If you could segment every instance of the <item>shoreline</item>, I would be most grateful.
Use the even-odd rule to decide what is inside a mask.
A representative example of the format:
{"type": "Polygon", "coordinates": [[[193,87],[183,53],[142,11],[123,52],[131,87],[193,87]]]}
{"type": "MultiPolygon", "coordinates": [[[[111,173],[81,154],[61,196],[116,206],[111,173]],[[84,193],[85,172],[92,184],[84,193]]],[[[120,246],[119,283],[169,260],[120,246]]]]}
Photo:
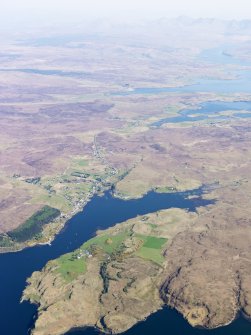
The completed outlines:
{"type": "Polygon", "coordinates": [[[70,335],[75,333],[76,332],[81,332],[89,329],[93,331],[94,332],[101,332],[102,335],[103,334],[115,334],[113,335],[122,334],[126,334],[126,332],[132,330],[132,329],[140,324],[145,322],[151,317],[162,311],[174,311],[178,313],[178,315],[182,317],[182,319],[186,321],[192,328],[200,330],[205,330],[209,332],[221,328],[226,327],[232,324],[236,321],[243,318],[244,319],[251,323],[251,317],[247,317],[242,311],[239,311],[234,318],[230,321],[226,323],[213,328],[209,328],[201,326],[192,326],[182,314],[174,307],[169,306],[165,304],[163,306],[155,311],[154,311],[146,317],[141,320],[140,320],[131,328],[124,332],[119,333],[113,332],[102,332],[101,331],[98,327],[94,326],[86,326],[73,328],[71,329],[66,333],[63,335],[70,335]]]}
{"type": "Polygon", "coordinates": [[[58,220],[58,225],[56,225],[55,230],[55,234],[51,235],[48,240],[43,242],[36,242],[33,240],[28,240],[26,243],[22,244],[18,244],[12,247],[0,247],[0,254],[4,254],[11,253],[19,252],[26,249],[31,248],[38,246],[51,245],[51,244],[55,239],[57,235],[61,233],[63,229],[67,226],[67,222],[80,212],[82,212],[87,204],[92,200],[95,195],[99,195],[99,193],[95,193],[91,196],[92,197],[88,196],[88,200],[84,200],[83,204],[82,205],[80,201],[76,206],[76,208],[72,210],[69,214],[62,215],[58,218],[55,220],[50,222],[49,224],[56,224],[58,220]],[[18,247],[15,250],[15,246],[18,247]]]}
{"type": "MultiPolygon", "coordinates": [[[[28,248],[32,248],[38,246],[50,245],[53,242],[57,235],[61,233],[66,226],[68,221],[74,217],[77,214],[83,211],[85,207],[95,196],[99,196],[103,195],[107,191],[111,193],[112,197],[125,201],[138,200],[142,198],[151,192],[161,193],[168,194],[178,193],[189,192],[189,189],[179,190],[174,190],[166,192],[158,192],[158,187],[152,188],[146,192],[135,197],[128,196],[115,192],[112,187],[106,188],[100,190],[95,193],[89,194],[86,199],[82,202],[77,203],[75,208],[74,208],[67,214],[63,214],[58,218],[50,222],[48,225],[55,224],[55,233],[51,236],[46,241],[42,242],[31,240],[29,240],[25,243],[21,244],[17,244],[12,247],[0,247],[0,255],[3,254],[19,252],[28,248]]],[[[201,189],[203,192],[203,189],[206,185],[201,184],[197,189],[201,189]]],[[[45,229],[47,228],[45,225],[45,229]]]]}

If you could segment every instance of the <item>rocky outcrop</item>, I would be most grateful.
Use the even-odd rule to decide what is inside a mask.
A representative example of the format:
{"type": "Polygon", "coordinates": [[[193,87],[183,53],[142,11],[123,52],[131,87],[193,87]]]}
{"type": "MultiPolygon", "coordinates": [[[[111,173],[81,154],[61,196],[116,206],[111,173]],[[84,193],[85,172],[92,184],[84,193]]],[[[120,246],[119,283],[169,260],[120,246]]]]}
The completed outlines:
{"type": "Polygon", "coordinates": [[[129,258],[122,261],[110,261],[107,267],[106,274],[108,281],[106,290],[100,272],[100,266],[99,262],[93,261],[89,263],[87,273],[78,277],[74,282],[65,284],[59,276],[55,276],[48,265],[41,273],[34,273],[30,280],[30,284],[27,288],[24,295],[24,299],[28,298],[33,302],[39,303],[39,313],[33,334],[40,335],[56,335],[63,334],[72,328],[79,327],[85,325],[97,327],[104,332],[120,333],[130,328],[139,321],[145,318],[161,307],[162,302],[159,296],[158,286],[156,281],[158,280],[159,267],[150,262],[146,262],[138,258],[129,258]]]}
{"type": "MultiPolygon", "coordinates": [[[[214,328],[231,323],[237,316],[239,312],[243,312],[250,319],[251,287],[250,283],[251,271],[251,260],[250,256],[251,246],[251,235],[250,233],[251,221],[247,220],[235,220],[234,213],[232,213],[232,217],[225,226],[216,222],[209,227],[203,232],[198,233],[193,231],[180,234],[174,239],[168,250],[168,255],[165,273],[163,273],[164,280],[160,291],[163,301],[170,306],[176,308],[187,320],[193,326],[199,326],[209,328],[214,328]]],[[[203,220],[207,221],[206,215],[203,220]]]]}
{"type": "Polygon", "coordinates": [[[49,264],[45,268],[41,273],[35,272],[30,279],[30,284],[27,288],[24,297],[29,297],[32,303],[39,303],[39,313],[33,333],[37,335],[59,334],[63,334],[73,327],[77,327],[83,325],[95,326],[100,317],[99,294],[103,287],[101,278],[99,276],[99,265],[95,262],[89,263],[90,276],[79,277],[74,283],[65,283],[58,273],[56,276],[49,264]]]}

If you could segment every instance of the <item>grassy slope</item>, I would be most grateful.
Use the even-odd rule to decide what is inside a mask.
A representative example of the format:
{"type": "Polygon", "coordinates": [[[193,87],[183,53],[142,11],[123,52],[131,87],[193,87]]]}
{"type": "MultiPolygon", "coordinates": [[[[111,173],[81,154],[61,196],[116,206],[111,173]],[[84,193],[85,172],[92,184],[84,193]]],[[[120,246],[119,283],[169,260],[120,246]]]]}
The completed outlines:
{"type": "MultiPolygon", "coordinates": [[[[95,252],[104,255],[110,255],[115,253],[123,249],[124,241],[131,236],[131,231],[123,231],[115,235],[105,234],[99,235],[91,239],[83,244],[81,248],[71,253],[62,256],[57,260],[58,266],[57,270],[62,276],[66,281],[70,281],[76,278],[80,274],[85,272],[87,268],[87,255],[83,252],[88,251],[95,257],[95,252]],[[83,255],[79,258],[78,257],[79,255],[83,255]]],[[[143,235],[136,235],[137,238],[142,241],[142,244],[138,250],[134,254],[144,259],[155,262],[159,265],[162,265],[164,259],[162,255],[162,251],[163,247],[168,239],[159,237],[143,235]]]]}
{"type": "Polygon", "coordinates": [[[57,270],[66,281],[70,281],[74,279],[80,274],[85,272],[86,270],[86,263],[85,259],[81,258],[80,259],[76,258],[76,254],[74,253],[70,253],[62,256],[57,260],[59,266],[57,270]]]}
{"type": "Polygon", "coordinates": [[[164,245],[167,241],[167,239],[165,238],[150,236],[138,235],[139,238],[144,241],[144,242],[142,246],[136,253],[136,255],[145,259],[150,260],[160,265],[163,263],[164,259],[162,255],[162,249],[164,245]]]}

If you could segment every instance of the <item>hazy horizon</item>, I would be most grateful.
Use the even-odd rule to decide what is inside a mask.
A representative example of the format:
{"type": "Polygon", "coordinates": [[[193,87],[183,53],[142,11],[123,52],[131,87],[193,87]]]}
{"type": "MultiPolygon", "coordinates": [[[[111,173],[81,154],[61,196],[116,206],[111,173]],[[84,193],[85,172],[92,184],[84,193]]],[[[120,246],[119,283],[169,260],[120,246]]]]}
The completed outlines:
{"type": "Polygon", "coordinates": [[[51,25],[57,23],[64,24],[106,18],[124,22],[128,21],[157,19],[163,17],[172,18],[182,16],[187,16],[193,18],[202,18],[233,19],[238,20],[247,19],[251,19],[251,15],[248,10],[250,3],[246,0],[239,0],[238,3],[225,0],[216,1],[216,0],[207,1],[189,0],[191,1],[177,0],[173,3],[160,0],[151,0],[146,2],[142,0],[135,1],[131,0],[124,1],[106,0],[108,1],[91,0],[71,0],[37,1],[25,0],[21,1],[15,0],[10,0],[1,6],[0,18],[1,20],[0,26],[8,28],[27,25],[51,25]]]}

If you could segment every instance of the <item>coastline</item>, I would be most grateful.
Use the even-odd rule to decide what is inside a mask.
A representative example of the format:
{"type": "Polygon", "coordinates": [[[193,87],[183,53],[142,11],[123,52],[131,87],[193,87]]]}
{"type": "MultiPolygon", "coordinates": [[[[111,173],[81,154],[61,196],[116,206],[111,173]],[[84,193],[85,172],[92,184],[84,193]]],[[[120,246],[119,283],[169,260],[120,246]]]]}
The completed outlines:
{"type": "MultiPolygon", "coordinates": [[[[61,214],[60,217],[50,222],[48,225],[56,225],[52,228],[54,229],[54,234],[50,236],[48,236],[48,239],[42,242],[42,241],[29,240],[26,242],[21,244],[16,244],[12,247],[0,247],[0,254],[11,253],[19,252],[23,250],[28,248],[32,248],[38,246],[49,245],[55,240],[56,236],[62,232],[62,231],[66,226],[68,221],[72,218],[78,213],[83,211],[86,205],[91,201],[93,197],[99,195],[103,195],[101,194],[107,190],[105,189],[103,190],[102,190],[87,196],[88,201],[86,199],[82,202],[77,203],[75,208],[72,209],[70,213],[66,214],[61,214]]],[[[48,226],[44,226],[43,232],[45,231],[48,226]]]]}

